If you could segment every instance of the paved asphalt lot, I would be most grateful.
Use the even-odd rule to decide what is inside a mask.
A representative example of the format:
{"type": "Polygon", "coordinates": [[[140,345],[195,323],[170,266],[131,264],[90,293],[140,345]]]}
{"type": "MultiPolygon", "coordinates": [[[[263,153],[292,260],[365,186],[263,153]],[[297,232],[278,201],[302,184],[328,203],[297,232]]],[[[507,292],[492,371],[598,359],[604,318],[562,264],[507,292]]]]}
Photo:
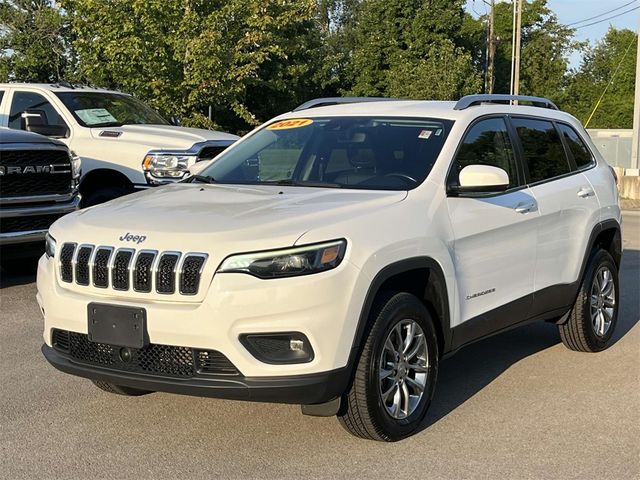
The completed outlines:
{"type": "Polygon", "coordinates": [[[615,346],[600,354],[573,353],[564,348],[554,325],[538,324],[512,331],[468,347],[443,364],[435,399],[422,432],[411,438],[391,445],[355,439],[342,430],[335,419],[303,417],[297,406],[257,404],[161,394],[129,399],[101,392],[85,380],[62,374],[49,366],[41,355],[41,320],[36,303],[33,275],[11,276],[2,274],[0,309],[0,478],[256,478],[432,478],[640,478],[640,211],[625,215],[625,252],[622,270],[622,305],[615,346]]]}

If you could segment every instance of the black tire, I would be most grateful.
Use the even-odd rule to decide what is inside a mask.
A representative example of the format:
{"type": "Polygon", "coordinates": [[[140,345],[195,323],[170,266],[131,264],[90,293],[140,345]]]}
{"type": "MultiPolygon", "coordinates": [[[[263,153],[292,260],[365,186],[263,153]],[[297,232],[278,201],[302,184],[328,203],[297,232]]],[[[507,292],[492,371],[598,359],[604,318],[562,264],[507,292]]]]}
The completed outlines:
{"type": "Polygon", "coordinates": [[[131,193],[131,189],[123,185],[113,185],[101,187],[83,194],[80,207],[85,208],[103,203],[128,194],[131,193]]]}
{"type": "Polygon", "coordinates": [[[350,388],[344,395],[338,418],[342,426],[353,435],[366,439],[381,441],[398,441],[411,435],[420,427],[433,397],[437,377],[439,357],[438,345],[434,323],[427,309],[419,299],[408,293],[387,293],[379,296],[371,312],[371,326],[358,362],[354,379],[350,388]],[[394,419],[383,402],[379,378],[381,358],[387,338],[395,327],[404,320],[413,320],[421,327],[426,343],[426,352],[424,356],[428,360],[424,392],[412,412],[402,419],[394,419]]]}
{"type": "Polygon", "coordinates": [[[593,252],[587,267],[573,308],[566,322],[559,325],[560,336],[565,346],[571,350],[583,352],[599,352],[609,347],[617,323],[619,300],[618,270],[612,257],[606,250],[598,249],[593,252]],[[597,334],[592,318],[591,295],[595,277],[604,267],[611,272],[614,291],[612,296],[615,300],[611,322],[604,335],[597,334]]]}
{"type": "Polygon", "coordinates": [[[147,394],[154,393],[150,391],[142,390],[130,387],[122,386],[98,380],[92,380],[93,384],[102,390],[109,393],[127,396],[139,396],[147,394]]]}

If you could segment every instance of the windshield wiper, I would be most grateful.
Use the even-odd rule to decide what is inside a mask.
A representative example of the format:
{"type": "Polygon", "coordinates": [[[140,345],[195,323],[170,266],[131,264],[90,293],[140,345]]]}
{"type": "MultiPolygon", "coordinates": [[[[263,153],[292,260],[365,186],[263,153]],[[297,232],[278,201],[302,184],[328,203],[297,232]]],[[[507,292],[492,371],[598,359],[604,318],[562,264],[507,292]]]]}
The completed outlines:
{"type": "Polygon", "coordinates": [[[188,183],[192,183],[196,181],[203,183],[206,183],[211,184],[216,183],[216,180],[211,176],[201,175],[197,175],[197,174],[191,176],[184,180],[184,182],[188,183]]]}
{"type": "Polygon", "coordinates": [[[123,123],[117,122],[101,122],[103,123],[99,123],[91,124],[89,126],[90,128],[94,128],[113,127],[120,127],[124,125],[123,123]]]}
{"type": "Polygon", "coordinates": [[[343,185],[335,183],[326,182],[306,181],[302,181],[290,179],[283,179],[278,181],[270,182],[263,182],[266,183],[270,183],[275,185],[290,186],[315,187],[338,188],[343,188],[343,185]]]}

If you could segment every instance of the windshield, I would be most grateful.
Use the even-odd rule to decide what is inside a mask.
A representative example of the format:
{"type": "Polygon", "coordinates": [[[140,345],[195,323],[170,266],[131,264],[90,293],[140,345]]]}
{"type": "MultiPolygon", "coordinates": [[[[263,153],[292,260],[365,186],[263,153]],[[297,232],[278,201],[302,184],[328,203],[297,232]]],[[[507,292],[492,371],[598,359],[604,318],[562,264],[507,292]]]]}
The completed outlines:
{"type": "Polygon", "coordinates": [[[279,121],[270,124],[225,153],[200,173],[200,177],[208,177],[217,183],[246,184],[269,184],[393,190],[408,190],[416,187],[427,177],[442,147],[453,122],[448,120],[432,119],[353,117],[304,118],[279,121]]]}
{"type": "Polygon", "coordinates": [[[118,126],[129,124],[160,124],[165,125],[169,123],[146,104],[128,95],[115,93],[89,92],[64,92],[56,94],[81,125],[87,127],[95,127],[118,126]]]}

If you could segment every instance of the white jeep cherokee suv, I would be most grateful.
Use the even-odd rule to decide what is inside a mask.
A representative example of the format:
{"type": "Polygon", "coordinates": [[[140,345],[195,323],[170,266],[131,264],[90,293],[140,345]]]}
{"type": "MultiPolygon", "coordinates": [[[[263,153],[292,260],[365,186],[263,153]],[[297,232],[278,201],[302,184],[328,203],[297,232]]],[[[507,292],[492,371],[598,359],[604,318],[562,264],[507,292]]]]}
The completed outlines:
{"type": "Polygon", "coordinates": [[[141,189],[181,180],[189,175],[189,168],[195,168],[195,163],[213,158],[239,138],[234,135],[216,131],[171,125],[149,106],[129,94],[60,82],[52,84],[34,84],[10,83],[0,84],[0,126],[29,131],[60,139],[82,159],[82,175],[79,186],[82,207],[91,206],[141,189]]]}
{"type": "Polygon", "coordinates": [[[408,101],[358,98],[314,100],[278,117],[250,133],[187,181],[142,192],[65,216],[50,228],[46,255],[40,259],[36,295],[45,319],[43,354],[60,371],[91,379],[101,389],[130,396],[159,391],[235,399],[302,404],[304,414],[338,415],[343,425],[356,436],[387,441],[402,439],[419,429],[433,396],[440,360],[466,344],[536,319],[558,324],[563,342],[573,350],[595,352],[610,346],[618,311],[618,270],[621,258],[621,219],[614,176],[577,120],[542,98],[478,95],[452,102],[408,101]]]}

